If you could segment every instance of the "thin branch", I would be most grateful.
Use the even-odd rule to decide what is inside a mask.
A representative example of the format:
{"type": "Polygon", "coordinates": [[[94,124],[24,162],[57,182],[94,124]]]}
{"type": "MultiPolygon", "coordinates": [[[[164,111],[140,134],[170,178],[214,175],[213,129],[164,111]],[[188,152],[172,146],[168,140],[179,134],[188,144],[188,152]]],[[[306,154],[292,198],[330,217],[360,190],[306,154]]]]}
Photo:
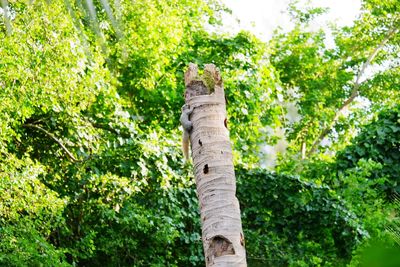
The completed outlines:
{"type": "Polygon", "coordinates": [[[385,37],[372,52],[368,57],[361,67],[360,71],[358,73],[352,90],[350,95],[339,108],[331,122],[321,133],[318,137],[314,142],[310,150],[307,154],[309,156],[314,153],[317,148],[321,142],[329,133],[335,125],[337,121],[342,113],[354,100],[359,94],[359,89],[361,85],[361,78],[364,74],[366,69],[371,63],[378,53],[390,39],[393,36],[397,33],[399,29],[395,25],[390,29],[385,37]]]}
{"type": "Polygon", "coordinates": [[[10,9],[7,0],[0,0],[1,7],[3,10],[4,21],[5,23],[7,35],[11,35],[12,31],[11,24],[11,19],[9,15],[10,15],[10,9]]]}
{"type": "Polygon", "coordinates": [[[43,128],[35,124],[27,123],[29,124],[25,124],[22,126],[27,127],[34,128],[43,132],[55,141],[64,151],[70,159],[74,162],[78,162],[78,161],[74,156],[65,146],[62,142],[62,141],[55,137],[54,135],[43,128]]]}

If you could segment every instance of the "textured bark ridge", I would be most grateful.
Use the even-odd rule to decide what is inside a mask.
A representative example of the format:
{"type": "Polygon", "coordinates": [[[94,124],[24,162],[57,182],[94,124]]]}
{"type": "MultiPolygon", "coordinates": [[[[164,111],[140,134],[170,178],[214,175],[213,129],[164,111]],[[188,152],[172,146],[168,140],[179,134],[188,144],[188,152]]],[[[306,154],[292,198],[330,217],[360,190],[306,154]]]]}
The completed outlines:
{"type": "Polygon", "coordinates": [[[193,163],[201,214],[202,232],[202,238],[206,262],[206,266],[224,266],[228,267],[246,266],[246,256],[240,214],[239,202],[236,197],[236,183],[232,157],[232,151],[227,127],[225,98],[222,80],[218,70],[211,64],[206,65],[202,76],[198,76],[196,65],[190,64],[185,76],[186,91],[185,96],[185,101],[193,110],[190,119],[193,123],[193,127],[190,136],[193,163]]]}

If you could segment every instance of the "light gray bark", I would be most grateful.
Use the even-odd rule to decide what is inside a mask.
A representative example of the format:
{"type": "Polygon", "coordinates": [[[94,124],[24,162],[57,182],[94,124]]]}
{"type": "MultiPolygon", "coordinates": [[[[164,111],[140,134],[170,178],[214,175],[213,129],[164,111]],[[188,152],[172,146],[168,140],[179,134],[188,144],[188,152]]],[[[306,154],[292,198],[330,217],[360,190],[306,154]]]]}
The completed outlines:
{"type": "MultiPolygon", "coordinates": [[[[224,91],[221,78],[218,71],[214,65],[206,65],[206,69],[211,75],[215,82],[212,84],[216,87],[210,89],[215,92],[209,95],[192,96],[186,99],[186,103],[193,109],[191,116],[193,126],[190,136],[193,163],[201,214],[202,238],[206,262],[206,266],[221,266],[228,267],[246,266],[246,255],[240,213],[239,201],[236,197],[236,183],[232,155],[232,150],[226,123],[226,109],[224,91]]],[[[188,85],[192,81],[206,80],[211,77],[197,77],[197,67],[190,68],[185,75],[186,79],[185,84],[188,85]],[[194,70],[196,73],[189,73],[194,70]]]]}

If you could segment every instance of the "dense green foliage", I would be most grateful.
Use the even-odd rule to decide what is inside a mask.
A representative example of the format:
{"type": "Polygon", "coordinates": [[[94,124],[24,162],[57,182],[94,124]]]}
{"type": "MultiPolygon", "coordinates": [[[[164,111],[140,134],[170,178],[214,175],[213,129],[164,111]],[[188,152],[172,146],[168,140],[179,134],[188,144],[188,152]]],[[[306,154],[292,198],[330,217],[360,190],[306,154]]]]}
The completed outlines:
{"type": "Polygon", "coordinates": [[[9,7],[0,10],[0,266],[204,266],[197,199],[191,167],[183,161],[180,150],[179,114],[183,100],[183,73],[188,63],[215,63],[222,71],[228,103],[229,125],[233,146],[247,250],[251,266],[359,266],[375,243],[383,242],[390,252],[397,248],[384,229],[398,218],[399,210],[389,205],[393,192],[399,192],[400,122],[398,53],[400,48],[398,32],[398,1],[364,1],[362,13],[352,27],[332,27],[336,47],[326,47],[326,32],[308,28],[313,18],[323,13],[323,9],[301,10],[291,6],[295,28],[289,33],[278,32],[267,45],[245,31],[234,35],[210,33],[204,27],[219,23],[225,8],[217,1],[148,0],[144,1],[93,1],[68,1],[51,1],[9,1],[9,7]],[[279,158],[275,173],[259,167],[266,165],[263,146],[275,144],[280,139],[269,130],[283,128],[289,147],[287,153],[279,158]],[[370,54],[379,46],[379,51],[367,65],[385,66],[363,81],[356,80],[370,54]],[[301,116],[298,120],[287,120],[288,103],[293,103],[301,116]],[[335,117],[349,98],[348,115],[335,117]],[[319,138],[330,139],[330,145],[322,147],[319,138]],[[307,156],[302,158],[301,147],[304,142],[307,156]]]}
{"type": "Polygon", "coordinates": [[[365,159],[379,163],[380,167],[371,174],[370,179],[385,178],[386,181],[381,189],[385,190],[389,196],[396,192],[400,194],[400,118],[400,105],[380,113],[375,121],[363,128],[359,135],[353,140],[352,144],[338,154],[337,159],[337,165],[338,171],[343,171],[356,166],[360,160],[365,159]]]}
{"type": "Polygon", "coordinates": [[[318,185],[312,182],[305,182],[297,177],[274,174],[259,170],[255,171],[241,170],[237,172],[238,176],[239,195],[242,204],[244,229],[248,240],[247,246],[249,260],[254,259],[254,262],[260,262],[260,266],[313,266],[317,265],[328,266],[335,266],[343,264],[351,255],[352,250],[357,242],[367,235],[363,225],[357,218],[355,214],[350,211],[336,193],[327,186],[318,185]]]}

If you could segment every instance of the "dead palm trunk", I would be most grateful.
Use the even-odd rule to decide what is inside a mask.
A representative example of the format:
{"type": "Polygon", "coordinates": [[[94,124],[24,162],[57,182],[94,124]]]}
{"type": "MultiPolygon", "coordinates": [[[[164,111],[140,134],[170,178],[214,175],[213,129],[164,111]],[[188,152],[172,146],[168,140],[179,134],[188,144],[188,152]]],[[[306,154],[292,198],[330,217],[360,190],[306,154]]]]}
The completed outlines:
{"type": "Polygon", "coordinates": [[[192,156],[200,208],[202,229],[202,238],[206,262],[206,266],[224,266],[228,267],[247,266],[241,221],[239,203],[235,195],[236,191],[236,184],[229,133],[227,126],[226,108],[223,84],[219,72],[213,64],[205,65],[204,73],[200,78],[197,73],[197,66],[191,63],[188,70],[185,74],[185,83],[186,87],[185,102],[193,111],[189,116],[193,126],[190,132],[190,142],[192,150],[192,156]]]}

